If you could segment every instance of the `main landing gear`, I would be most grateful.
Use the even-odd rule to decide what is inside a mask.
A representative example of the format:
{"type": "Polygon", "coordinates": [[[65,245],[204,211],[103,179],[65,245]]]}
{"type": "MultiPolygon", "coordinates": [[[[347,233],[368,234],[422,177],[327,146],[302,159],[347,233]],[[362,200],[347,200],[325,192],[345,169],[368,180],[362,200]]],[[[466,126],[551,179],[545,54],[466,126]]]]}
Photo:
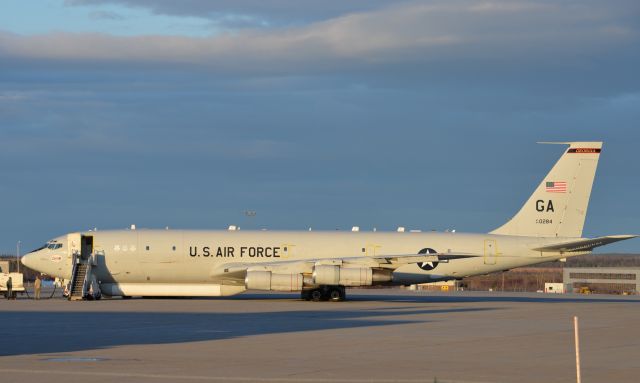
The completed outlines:
{"type": "Polygon", "coordinates": [[[301,297],[303,300],[316,302],[321,301],[331,301],[335,302],[344,301],[346,298],[346,292],[344,286],[324,286],[320,286],[320,287],[308,290],[303,290],[301,293],[301,297]]]}

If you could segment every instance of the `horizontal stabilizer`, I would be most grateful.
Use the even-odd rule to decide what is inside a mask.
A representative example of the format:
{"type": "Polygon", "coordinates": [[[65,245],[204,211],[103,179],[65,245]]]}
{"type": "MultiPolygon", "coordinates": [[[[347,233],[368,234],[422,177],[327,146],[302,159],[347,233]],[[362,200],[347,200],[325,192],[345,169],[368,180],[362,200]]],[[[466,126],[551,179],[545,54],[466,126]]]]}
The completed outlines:
{"type": "Polygon", "coordinates": [[[583,239],[561,243],[549,245],[533,249],[534,251],[549,252],[573,252],[590,251],[597,247],[598,247],[616,242],[633,238],[638,237],[638,235],[613,235],[611,236],[607,236],[590,239],[583,239]]]}

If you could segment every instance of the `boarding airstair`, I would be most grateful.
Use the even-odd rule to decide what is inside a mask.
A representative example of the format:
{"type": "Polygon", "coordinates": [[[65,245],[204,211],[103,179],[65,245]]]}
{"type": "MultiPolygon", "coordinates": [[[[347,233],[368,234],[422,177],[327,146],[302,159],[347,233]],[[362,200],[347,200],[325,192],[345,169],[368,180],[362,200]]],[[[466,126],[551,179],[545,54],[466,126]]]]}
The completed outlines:
{"type": "Polygon", "coordinates": [[[75,263],[74,264],[72,276],[70,284],[69,296],[69,300],[84,300],[86,293],[87,278],[89,267],[89,263],[85,261],[83,262],[80,257],[74,256],[75,263]]]}
{"type": "Polygon", "coordinates": [[[93,254],[93,236],[81,236],[81,247],[80,252],[75,252],[72,259],[73,263],[72,275],[69,287],[68,295],[68,299],[73,301],[78,300],[99,299],[100,295],[99,286],[98,288],[95,278],[92,274],[92,269],[96,262],[95,254],[93,254]]]}

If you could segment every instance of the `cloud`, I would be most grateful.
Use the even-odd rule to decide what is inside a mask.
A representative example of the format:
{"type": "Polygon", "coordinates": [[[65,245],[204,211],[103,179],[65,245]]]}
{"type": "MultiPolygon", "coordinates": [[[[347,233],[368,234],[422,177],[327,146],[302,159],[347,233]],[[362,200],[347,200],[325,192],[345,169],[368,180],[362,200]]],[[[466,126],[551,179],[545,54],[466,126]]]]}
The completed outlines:
{"type": "Polygon", "coordinates": [[[91,20],[123,20],[124,16],[114,12],[97,10],[89,13],[88,15],[91,20]]]}
{"type": "MultiPolygon", "coordinates": [[[[367,11],[397,4],[396,0],[371,0],[367,1],[357,0],[324,1],[320,2],[312,1],[286,0],[269,1],[257,0],[184,0],[180,1],[166,0],[66,0],[64,4],[72,6],[115,5],[148,9],[157,14],[206,18],[217,21],[230,17],[279,24],[295,24],[330,19],[344,14],[367,11]]],[[[238,27],[246,27],[251,24],[245,24],[238,27]]]]}
{"type": "Polygon", "coordinates": [[[5,102],[10,102],[23,101],[28,99],[29,97],[27,93],[25,92],[8,92],[4,91],[6,92],[0,92],[0,103],[5,102]]]}
{"type": "MultiPolygon", "coordinates": [[[[0,52],[6,57],[49,60],[123,62],[194,65],[219,71],[243,73],[311,73],[341,70],[361,70],[399,63],[411,66],[444,63],[455,65],[461,62],[491,62],[554,65],[559,63],[580,65],[582,58],[609,55],[613,51],[627,51],[639,42],[640,6],[631,1],[614,7],[600,2],[555,2],[499,1],[485,2],[467,1],[457,2],[439,1],[427,3],[405,3],[379,10],[348,14],[303,26],[269,29],[251,29],[201,38],[177,36],[143,36],[119,37],[103,34],[54,33],[34,36],[23,36],[7,33],[0,34],[0,52]]],[[[153,2],[158,6],[170,7],[174,2],[153,2]]],[[[132,2],[126,3],[151,5],[151,1],[132,2]]]]}
{"type": "MultiPolygon", "coordinates": [[[[337,1],[333,2],[269,1],[112,1],[108,4],[143,5],[154,12],[188,16],[201,15],[231,31],[207,37],[165,36],[121,36],[62,32],[38,35],[0,34],[0,171],[10,183],[2,183],[6,215],[16,219],[0,227],[0,239],[10,248],[14,238],[45,238],[86,227],[120,227],[131,222],[189,227],[224,227],[248,207],[258,210],[271,227],[298,228],[306,223],[330,229],[351,221],[364,226],[391,227],[396,223],[408,227],[489,230],[511,214],[559,154],[554,147],[535,147],[535,141],[604,139],[608,158],[602,162],[601,185],[593,190],[592,233],[633,231],[639,207],[625,191],[638,189],[640,162],[631,160],[639,138],[640,89],[638,37],[639,5],[636,1],[445,1],[397,2],[337,1]],[[489,180],[512,179],[509,190],[489,180]]],[[[82,1],[81,15],[102,8],[103,0],[82,1]]],[[[134,11],[108,6],[134,23],[134,11]]],[[[104,22],[100,25],[115,29],[121,22],[104,22]]]]}

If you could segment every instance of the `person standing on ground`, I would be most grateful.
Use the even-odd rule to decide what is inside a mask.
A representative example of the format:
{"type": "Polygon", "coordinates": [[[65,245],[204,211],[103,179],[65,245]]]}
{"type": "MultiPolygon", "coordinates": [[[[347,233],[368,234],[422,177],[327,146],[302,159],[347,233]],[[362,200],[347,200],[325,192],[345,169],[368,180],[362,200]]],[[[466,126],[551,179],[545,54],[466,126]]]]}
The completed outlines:
{"type": "Polygon", "coordinates": [[[7,296],[6,294],[7,299],[13,299],[13,294],[12,277],[9,277],[7,280],[6,284],[7,290],[7,296]]]}
{"type": "Polygon", "coordinates": [[[41,281],[40,276],[37,276],[34,283],[35,297],[36,301],[40,299],[41,291],[42,279],[41,281]]]}

